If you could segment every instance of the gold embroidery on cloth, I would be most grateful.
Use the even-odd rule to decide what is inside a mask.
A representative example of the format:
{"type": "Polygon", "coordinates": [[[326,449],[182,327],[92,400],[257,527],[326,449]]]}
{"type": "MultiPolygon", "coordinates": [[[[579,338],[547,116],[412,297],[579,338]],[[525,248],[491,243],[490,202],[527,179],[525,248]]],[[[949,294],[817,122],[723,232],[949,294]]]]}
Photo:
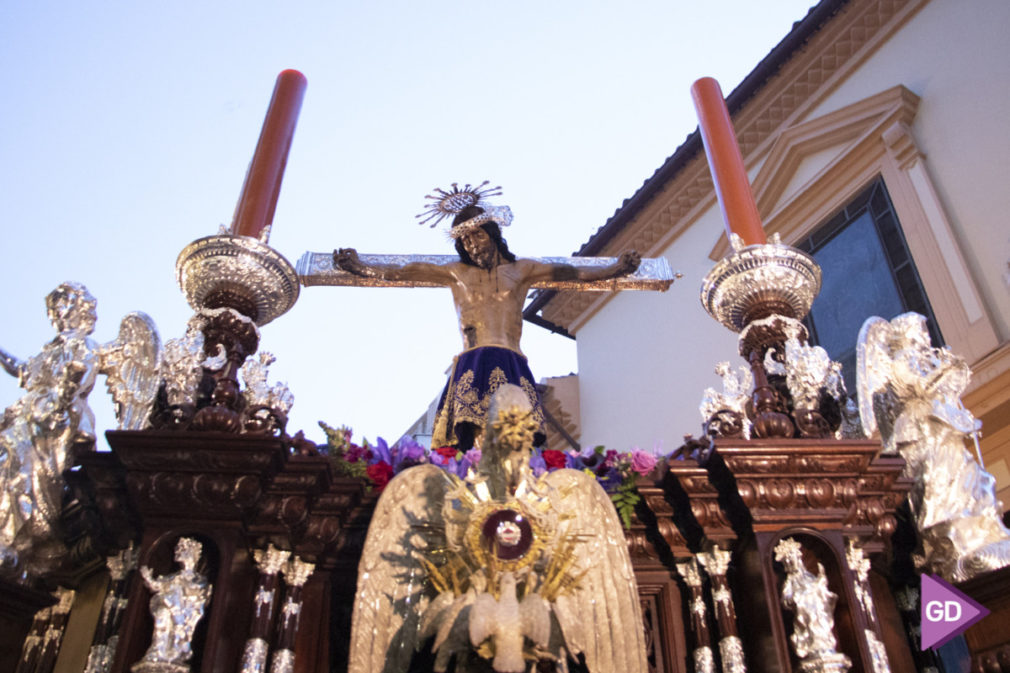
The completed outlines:
{"type": "MultiPolygon", "coordinates": [[[[477,426],[478,436],[482,433],[492,398],[497,389],[508,382],[505,372],[499,367],[495,367],[489,377],[486,395],[480,396],[473,384],[475,374],[473,370],[468,370],[454,381],[450,381],[445,403],[438,413],[433,431],[432,444],[434,448],[456,444],[452,426],[462,422],[468,422],[477,426]]],[[[529,398],[533,407],[533,418],[542,429],[545,420],[535,386],[525,377],[520,377],[519,385],[529,398]]]]}

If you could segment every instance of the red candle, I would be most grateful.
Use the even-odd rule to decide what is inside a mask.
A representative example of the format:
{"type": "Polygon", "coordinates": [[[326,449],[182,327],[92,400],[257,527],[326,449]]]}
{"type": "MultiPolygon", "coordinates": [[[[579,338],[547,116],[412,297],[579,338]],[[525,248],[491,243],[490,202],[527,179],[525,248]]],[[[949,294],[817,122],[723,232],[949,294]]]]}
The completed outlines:
{"type": "Polygon", "coordinates": [[[697,80],[690,88],[699,119],[699,124],[712,177],[728,235],[733,232],[740,236],[745,245],[765,244],[766,239],[728,111],[719,84],[715,79],[707,77],[697,80]]]}
{"type": "Polygon", "coordinates": [[[284,70],[278,77],[253,158],[250,164],[236,208],[231,229],[233,234],[259,238],[264,229],[272,223],[285,167],[307,82],[306,77],[296,70],[284,70]]]}

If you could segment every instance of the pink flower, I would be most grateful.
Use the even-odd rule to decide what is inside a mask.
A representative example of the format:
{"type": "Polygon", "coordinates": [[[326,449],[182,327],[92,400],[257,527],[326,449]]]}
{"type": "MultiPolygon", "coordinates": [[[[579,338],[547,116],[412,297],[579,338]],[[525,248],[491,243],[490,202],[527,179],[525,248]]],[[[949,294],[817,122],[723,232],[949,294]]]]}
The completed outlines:
{"type": "Polygon", "coordinates": [[[649,474],[655,467],[657,463],[656,455],[634,448],[631,452],[631,469],[642,476],[649,474]]]}

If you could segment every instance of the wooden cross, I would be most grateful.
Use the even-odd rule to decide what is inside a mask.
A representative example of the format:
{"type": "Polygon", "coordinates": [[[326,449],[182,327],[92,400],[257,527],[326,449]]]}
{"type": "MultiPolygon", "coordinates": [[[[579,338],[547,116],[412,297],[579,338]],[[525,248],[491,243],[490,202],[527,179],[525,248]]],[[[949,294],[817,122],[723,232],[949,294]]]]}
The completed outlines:
{"type": "MultiPolygon", "coordinates": [[[[594,291],[639,290],[666,291],[679,275],[673,273],[666,258],[643,258],[639,267],[633,274],[606,280],[589,282],[579,281],[549,280],[536,283],[531,287],[539,289],[594,291]]],[[[422,281],[384,280],[379,278],[358,276],[333,266],[333,252],[305,252],[297,264],[297,272],[302,286],[406,287],[441,287],[436,283],[422,281]]],[[[439,265],[447,265],[459,261],[458,255],[394,255],[360,254],[361,261],[370,265],[393,265],[398,266],[413,262],[422,262],[439,265]]],[[[583,269],[605,267],[616,263],[617,257],[534,257],[528,259],[549,264],[564,264],[583,269]]]]}

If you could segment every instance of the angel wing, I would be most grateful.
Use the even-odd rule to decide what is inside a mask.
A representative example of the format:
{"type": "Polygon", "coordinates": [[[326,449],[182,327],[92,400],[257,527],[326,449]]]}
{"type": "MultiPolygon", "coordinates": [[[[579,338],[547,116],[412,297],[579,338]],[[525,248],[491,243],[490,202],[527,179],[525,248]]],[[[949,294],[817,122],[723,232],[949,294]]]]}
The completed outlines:
{"type": "Polygon", "coordinates": [[[648,669],[640,601],[623,530],[611,500],[595,478],[578,470],[562,469],[550,473],[545,477],[548,483],[565,495],[563,501],[567,510],[578,514],[567,522],[566,534],[584,536],[584,541],[574,547],[579,571],[583,573],[574,591],[560,596],[554,601],[554,611],[569,649],[574,654],[583,653],[590,673],[646,673],[648,669]]]}
{"type": "Polygon", "coordinates": [[[890,338],[891,326],[889,322],[882,318],[874,316],[867,319],[860,330],[857,342],[857,390],[860,420],[865,436],[869,438],[876,436],[879,430],[874,401],[876,396],[886,390],[890,376],[890,367],[891,355],[888,343],[890,338]]]}
{"type": "Polygon", "coordinates": [[[358,580],[352,622],[349,673],[405,673],[420,641],[421,620],[433,592],[426,592],[426,574],[420,560],[428,552],[445,546],[442,510],[445,494],[452,484],[445,472],[432,465],[420,465],[404,471],[390,481],[378,501],[367,535],[358,572],[358,580]]]}
{"type": "Polygon", "coordinates": [[[99,372],[107,376],[106,385],[113,399],[119,429],[130,430],[141,430],[147,425],[151,409],[160,381],[160,340],[155,324],[149,316],[141,312],[134,312],[125,316],[120,324],[119,336],[113,341],[102,346],[99,353],[99,372]]]}

